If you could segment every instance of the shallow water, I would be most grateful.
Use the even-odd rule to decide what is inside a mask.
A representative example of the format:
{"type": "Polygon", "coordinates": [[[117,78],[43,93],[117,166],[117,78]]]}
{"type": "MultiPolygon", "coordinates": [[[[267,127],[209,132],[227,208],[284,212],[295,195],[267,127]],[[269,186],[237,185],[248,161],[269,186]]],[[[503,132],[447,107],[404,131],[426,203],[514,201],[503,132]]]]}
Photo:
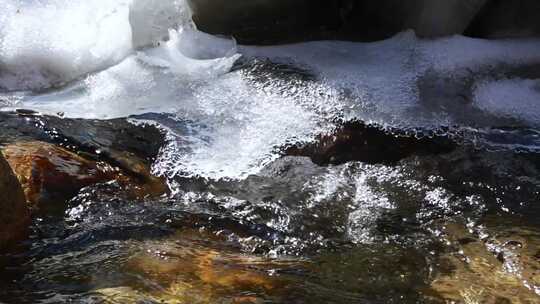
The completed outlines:
{"type": "Polygon", "coordinates": [[[237,46],[232,39],[201,34],[191,22],[189,7],[182,1],[164,1],[153,5],[143,1],[109,1],[85,2],[0,0],[6,10],[0,14],[0,101],[1,110],[30,109],[58,117],[28,115],[0,116],[1,143],[31,138],[59,143],[68,138],[72,150],[102,149],[104,143],[119,140],[113,129],[97,134],[90,119],[128,118],[130,124],[158,126],[165,138],[155,140],[159,150],[153,162],[153,173],[165,177],[173,192],[158,198],[127,199],[115,181],[83,188],[72,200],[48,206],[34,216],[30,239],[0,257],[0,302],[13,303],[292,303],[398,303],[491,302],[534,303],[540,297],[539,251],[540,235],[538,198],[540,194],[539,167],[540,131],[538,75],[540,39],[492,41],[457,36],[436,40],[420,40],[407,31],[385,41],[370,43],[323,41],[280,46],[237,46]],[[344,154],[329,155],[330,163],[315,164],[309,157],[286,156],[289,147],[316,143],[320,134],[336,132],[348,121],[361,122],[373,129],[376,144],[363,160],[344,154]],[[393,159],[370,157],[369,153],[386,155],[392,137],[403,137],[414,143],[393,159]],[[451,149],[416,149],[415,143],[438,135],[452,142],[451,149]]]}

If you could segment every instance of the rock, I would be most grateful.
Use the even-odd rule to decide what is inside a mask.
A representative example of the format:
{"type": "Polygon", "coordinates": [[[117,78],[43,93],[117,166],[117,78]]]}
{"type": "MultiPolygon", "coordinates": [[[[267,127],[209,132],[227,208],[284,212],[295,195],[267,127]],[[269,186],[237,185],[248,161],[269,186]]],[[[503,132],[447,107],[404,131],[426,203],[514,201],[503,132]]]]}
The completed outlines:
{"type": "Polygon", "coordinates": [[[223,246],[224,239],[213,234],[203,233],[197,230],[186,229],[177,233],[173,238],[156,241],[148,241],[141,245],[139,252],[130,258],[126,266],[126,271],[147,282],[152,282],[153,289],[143,289],[136,285],[96,290],[95,294],[108,303],[139,303],[143,302],[190,303],[225,303],[265,303],[263,296],[270,294],[283,293],[287,290],[286,279],[270,275],[268,270],[274,270],[292,266],[299,262],[290,262],[290,266],[284,261],[276,261],[238,252],[223,246]]]}
{"type": "Polygon", "coordinates": [[[302,35],[307,36],[312,28],[310,23],[313,13],[310,9],[312,2],[317,2],[313,7],[318,7],[324,1],[292,0],[260,0],[254,1],[238,0],[234,1],[226,0],[188,0],[193,10],[193,18],[199,29],[206,32],[233,36],[242,44],[271,44],[279,41],[283,42],[298,39],[302,39],[302,35]]]}
{"type": "Polygon", "coordinates": [[[431,288],[438,296],[450,301],[469,303],[536,303],[538,299],[539,283],[538,270],[540,266],[540,261],[534,256],[538,249],[538,232],[514,227],[510,229],[499,227],[495,230],[485,231],[478,236],[469,232],[470,228],[459,222],[450,222],[445,225],[444,232],[449,243],[456,246],[456,250],[440,257],[439,265],[446,265],[447,271],[437,273],[435,278],[431,284],[431,288]]]}
{"type": "Polygon", "coordinates": [[[99,120],[70,119],[51,116],[42,116],[37,113],[19,111],[15,113],[0,112],[0,125],[3,131],[0,135],[0,147],[4,146],[9,160],[25,188],[28,199],[32,204],[65,202],[79,191],[82,187],[111,180],[118,180],[128,196],[139,198],[149,195],[156,196],[168,192],[168,187],[163,179],[151,175],[151,163],[156,158],[160,148],[164,143],[164,136],[161,131],[151,125],[135,125],[125,119],[99,120]]]}
{"type": "Polygon", "coordinates": [[[293,146],[286,149],[284,154],[295,156],[305,156],[310,157],[313,162],[319,165],[336,164],[341,164],[350,161],[360,161],[370,163],[391,163],[396,162],[406,157],[413,155],[438,154],[452,151],[456,145],[451,139],[443,136],[435,136],[431,137],[417,138],[413,135],[407,135],[398,130],[383,130],[375,126],[370,126],[358,121],[351,121],[345,123],[331,134],[324,134],[320,135],[315,143],[309,144],[302,146],[293,146]]]}
{"type": "Polygon", "coordinates": [[[107,164],[88,160],[70,151],[52,144],[38,141],[12,143],[3,148],[6,159],[18,178],[28,201],[34,207],[49,203],[63,203],[68,199],[74,196],[82,188],[97,183],[104,182],[117,178],[119,171],[107,164]]]}
{"type": "Polygon", "coordinates": [[[118,157],[131,170],[126,172],[105,162],[89,159],[54,144],[37,141],[25,141],[6,145],[3,150],[8,162],[13,169],[21,184],[28,202],[36,209],[48,205],[57,205],[64,206],[65,202],[77,194],[81,188],[98,183],[116,180],[133,196],[140,197],[148,195],[159,195],[165,193],[167,188],[164,182],[160,179],[151,175],[149,168],[135,158],[131,160],[128,156],[118,157]]]}
{"type": "MultiPolygon", "coordinates": [[[[135,156],[148,166],[155,158],[164,143],[164,134],[156,127],[146,124],[136,125],[125,119],[99,120],[88,119],[71,119],[52,116],[43,116],[36,113],[19,113],[4,112],[0,113],[0,125],[3,131],[0,135],[0,144],[7,144],[24,140],[29,141],[39,140],[60,145],[80,154],[84,153],[85,157],[103,161],[119,167],[126,165],[125,158],[135,156]]],[[[123,167],[122,169],[129,171],[130,167],[123,167]]]]}
{"type": "Polygon", "coordinates": [[[5,249],[7,245],[23,237],[30,222],[30,213],[27,207],[22,189],[11,169],[1,153],[0,154],[0,250],[5,249]]]}
{"type": "Polygon", "coordinates": [[[475,37],[488,38],[508,38],[517,37],[540,36],[540,2],[536,0],[514,0],[510,1],[498,0],[490,0],[480,11],[474,19],[464,34],[475,37]]]}
{"type": "Polygon", "coordinates": [[[375,1],[363,0],[361,1],[351,1],[346,14],[342,15],[342,25],[338,34],[339,38],[357,40],[368,41],[384,39],[392,36],[399,32],[412,28],[418,36],[429,38],[463,33],[471,21],[487,0],[412,0],[408,1],[394,0],[385,0],[375,1]]]}
{"type": "Polygon", "coordinates": [[[256,1],[236,0],[232,1],[220,0],[189,0],[194,12],[194,20],[201,30],[215,34],[231,35],[243,44],[271,44],[305,40],[343,39],[348,40],[373,41],[387,38],[407,29],[413,29],[421,37],[436,37],[463,33],[480,10],[490,0],[381,0],[377,1],[365,0],[337,0],[333,1],[317,0],[260,0],[256,1]]]}
{"type": "Polygon", "coordinates": [[[406,27],[413,28],[419,37],[437,37],[463,33],[481,8],[485,5],[488,0],[417,0],[406,2],[411,3],[406,12],[407,19],[405,23],[406,27]]]}

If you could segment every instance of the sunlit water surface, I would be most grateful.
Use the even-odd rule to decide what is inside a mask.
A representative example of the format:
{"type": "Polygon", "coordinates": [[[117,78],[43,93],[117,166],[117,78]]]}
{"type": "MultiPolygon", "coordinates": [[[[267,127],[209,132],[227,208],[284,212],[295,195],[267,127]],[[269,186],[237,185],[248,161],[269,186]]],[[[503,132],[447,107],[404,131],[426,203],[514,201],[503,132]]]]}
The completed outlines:
{"type": "Polygon", "coordinates": [[[165,131],[168,137],[153,168],[156,174],[167,177],[174,193],[158,199],[128,201],[115,194],[115,183],[84,188],[66,207],[34,218],[32,238],[16,253],[2,257],[0,301],[12,303],[102,302],[123,303],[308,303],[390,303],[475,299],[483,288],[496,298],[532,303],[540,293],[538,274],[527,273],[523,260],[497,259],[509,240],[517,240],[533,251],[539,241],[538,166],[540,111],[539,39],[490,41],[458,36],[429,41],[419,40],[409,31],[382,42],[364,43],[325,41],[266,47],[237,46],[233,39],[200,33],[192,23],[189,8],[183,1],[161,1],[157,4],[146,1],[26,1],[0,0],[3,10],[0,15],[0,104],[5,111],[22,108],[65,117],[105,119],[130,116],[132,123],[153,123],[165,131]],[[307,158],[282,156],[284,147],[311,142],[350,119],[419,137],[437,132],[455,139],[462,146],[450,154],[414,156],[393,164],[351,162],[327,167],[316,166],[307,158]],[[475,260],[491,258],[501,264],[500,273],[475,260]]]}

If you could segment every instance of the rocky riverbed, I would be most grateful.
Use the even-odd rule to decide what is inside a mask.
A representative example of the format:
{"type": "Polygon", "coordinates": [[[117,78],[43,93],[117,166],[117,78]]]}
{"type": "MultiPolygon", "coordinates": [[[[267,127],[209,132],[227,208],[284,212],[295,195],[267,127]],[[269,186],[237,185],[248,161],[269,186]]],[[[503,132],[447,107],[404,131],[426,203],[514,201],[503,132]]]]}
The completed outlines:
{"type": "Polygon", "coordinates": [[[158,1],[0,0],[5,10],[0,13],[0,303],[499,303],[538,303],[540,296],[540,43],[535,1],[519,0],[510,5],[503,1],[338,1],[158,1]]]}

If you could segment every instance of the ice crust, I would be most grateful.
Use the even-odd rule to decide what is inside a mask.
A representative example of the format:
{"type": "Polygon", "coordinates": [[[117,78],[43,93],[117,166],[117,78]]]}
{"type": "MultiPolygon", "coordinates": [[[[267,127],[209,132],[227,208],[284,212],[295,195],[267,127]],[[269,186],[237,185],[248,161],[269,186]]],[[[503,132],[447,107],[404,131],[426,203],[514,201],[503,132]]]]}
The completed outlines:
{"type": "Polygon", "coordinates": [[[405,32],[385,41],[366,43],[335,41],[320,41],[278,46],[237,46],[232,38],[217,37],[198,31],[191,19],[191,11],[185,1],[105,0],[88,1],[76,0],[21,1],[0,0],[0,67],[0,105],[5,109],[28,108],[51,114],[61,113],[69,117],[94,118],[111,118],[150,113],[167,113],[192,131],[186,135],[171,128],[171,142],[156,165],[156,172],[172,175],[197,175],[214,178],[239,178],[255,172],[280,155],[278,148],[293,143],[312,141],[318,133],[330,131],[337,121],[355,119],[384,126],[404,128],[434,128],[459,124],[465,127],[476,127],[480,115],[496,128],[513,119],[533,128],[540,125],[538,80],[498,76],[500,69],[540,64],[540,39],[486,40],[456,36],[432,40],[420,40],[411,32],[405,32]],[[265,68],[251,68],[261,62],[302,71],[310,75],[304,81],[291,76],[267,75],[265,68]],[[435,93],[430,100],[423,91],[422,83],[431,84],[435,93]],[[232,68],[242,55],[243,68],[232,68]],[[458,97],[469,94],[473,96],[465,103],[458,97]]]}

